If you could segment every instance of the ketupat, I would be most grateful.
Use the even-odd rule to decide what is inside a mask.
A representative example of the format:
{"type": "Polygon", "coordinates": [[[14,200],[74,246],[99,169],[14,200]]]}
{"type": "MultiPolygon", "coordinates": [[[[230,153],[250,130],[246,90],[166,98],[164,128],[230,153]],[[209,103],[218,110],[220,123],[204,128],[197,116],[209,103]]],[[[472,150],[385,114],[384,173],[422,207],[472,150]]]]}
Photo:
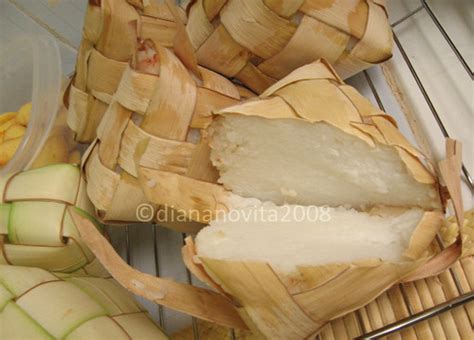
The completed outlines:
{"type": "Polygon", "coordinates": [[[383,0],[257,0],[250,1],[238,0],[219,1],[210,0],[198,0],[190,3],[187,30],[199,64],[232,78],[236,78],[257,93],[261,93],[268,87],[297,68],[320,58],[327,59],[342,77],[346,78],[374,64],[387,60],[392,54],[392,34],[383,0]]]}
{"type": "MultiPolygon", "coordinates": [[[[68,124],[75,133],[76,140],[80,142],[91,142],[96,136],[96,130],[119,84],[123,72],[127,69],[131,58],[135,52],[136,36],[131,24],[137,29],[140,37],[144,39],[150,39],[156,43],[166,47],[171,47],[176,31],[176,27],[173,16],[166,5],[157,1],[128,0],[103,0],[101,1],[89,1],[85,18],[83,38],[78,52],[75,75],[71,82],[69,91],[65,96],[66,105],[69,109],[68,118],[68,124]]],[[[186,15],[183,9],[178,8],[181,19],[185,20],[186,15]]]]}
{"type": "MultiPolygon", "coordinates": [[[[138,182],[135,166],[135,153],[140,142],[146,142],[149,146],[142,158],[152,165],[156,165],[203,180],[215,181],[216,175],[208,157],[209,149],[200,131],[211,122],[211,111],[240,102],[241,97],[249,94],[248,90],[242,89],[216,73],[200,67],[190,67],[186,60],[182,61],[169,49],[156,45],[150,40],[140,40],[135,57],[130,65],[127,65],[113,100],[105,113],[97,130],[97,138],[85,154],[83,161],[83,167],[87,184],[87,192],[103,220],[116,222],[137,221],[137,207],[147,201],[138,182]],[[184,153],[173,159],[176,149],[184,153]]],[[[168,225],[173,228],[181,228],[185,223],[168,225]]],[[[199,226],[186,224],[186,230],[195,229],[199,226]]]]}
{"type": "MultiPolygon", "coordinates": [[[[253,204],[251,200],[271,201],[278,204],[322,205],[327,204],[332,206],[347,205],[356,208],[368,208],[379,205],[410,207],[415,206],[430,210],[442,208],[438,180],[431,166],[423,155],[411,145],[399,131],[393,118],[373,106],[352,87],[345,84],[326,61],[318,61],[299,68],[264,92],[259,98],[217,111],[208,129],[211,160],[219,172],[219,179],[214,181],[202,181],[174,171],[164,161],[159,164],[149,162],[144,156],[137,160],[137,171],[144,191],[150,201],[159,205],[169,205],[193,214],[192,218],[200,222],[207,222],[215,217],[216,213],[253,204]]],[[[185,156],[178,144],[173,151],[171,159],[185,156]]],[[[152,151],[149,145],[142,154],[146,155],[152,151]]]]}
{"type": "MultiPolygon", "coordinates": [[[[447,250],[439,251],[434,238],[442,226],[444,199],[440,193],[439,180],[420,152],[413,148],[399,132],[392,118],[376,109],[353,89],[342,82],[327,64],[315,63],[301,67],[265,91],[258,99],[221,110],[210,126],[211,159],[218,169],[225,189],[215,184],[195,182],[184,177],[139,167],[143,185],[150,200],[157,203],[163,186],[178,184],[180,189],[170,196],[171,202],[188,211],[220,209],[228,214],[216,214],[213,223],[198,233],[195,244],[189,238],[183,252],[186,265],[196,276],[238,303],[236,307],[253,332],[269,338],[302,339],[315,335],[327,321],[340,317],[368,303],[394,284],[405,280],[409,281],[436,274],[450,265],[461,255],[461,236],[447,250]],[[326,202],[339,208],[330,208],[325,222],[320,214],[316,221],[309,219],[314,208],[321,214],[323,207],[312,206],[326,202]],[[203,186],[211,193],[197,203],[190,200],[198,191],[203,196],[203,186]],[[281,206],[266,203],[260,205],[254,197],[275,202],[281,206]],[[266,216],[276,212],[277,217],[271,220],[266,216]],[[364,153],[360,153],[360,146],[368,147],[364,153]],[[304,206],[287,205],[288,201],[304,206]],[[353,207],[366,211],[347,210],[353,207]],[[146,187],[151,180],[154,185],[146,187]]],[[[461,160],[460,144],[447,140],[447,159],[438,164],[453,202],[459,223],[463,221],[462,206],[459,195],[461,160]]]]}
{"type": "Polygon", "coordinates": [[[0,225],[0,263],[5,264],[40,267],[53,272],[86,273],[98,276],[107,276],[107,272],[100,264],[80,238],[70,215],[70,209],[74,207],[89,213],[88,218],[100,227],[92,216],[93,208],[85,193],[85,183],[77,166],[66,164],[59,164],[17,173],[0,179],[0,208],[1,212],[0,225]]]}
{"type": "Polygon", "coordinates": [[[254,334],[262,334],[269,339],[304,339],[316,334],[328,321],[342,316],[368,303],[394,284],[402,281],[437,254],[431,247],[436,234],[442,224],[442,214],[414,209],[402,212],[380,211],[366,213],[333,207],[326,212],[328,220],[324,220],[323,215],[316,221],[309,219],[313,207],[306,207],[306,212],[299,206],[267,206],[262,209],[267,215],[278,214],[276,223],[264,218],[248,221],[243,217],[259,210],[252,208],[240,211],[242,218],[236,221],[233,213],[214,221],[198,233],[194,245],[189,238],[184,251],[185,263],[195,275],[238,302],[238,310],[254,334]]]}
{"type": "Polygon", "coordinates": [[[5,339],[126,339],[168,339],[161,329],[151,320],[147,313],[128,293],[112,279],[90,277],[81,275],[53,274],[38,268],[0,265],[0,338],[5,339]]]}

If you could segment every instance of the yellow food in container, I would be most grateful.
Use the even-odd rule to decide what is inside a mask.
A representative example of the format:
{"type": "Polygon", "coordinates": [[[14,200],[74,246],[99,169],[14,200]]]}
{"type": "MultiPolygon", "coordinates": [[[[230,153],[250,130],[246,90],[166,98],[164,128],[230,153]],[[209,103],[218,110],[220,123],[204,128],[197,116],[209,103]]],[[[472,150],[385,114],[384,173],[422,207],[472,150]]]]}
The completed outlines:
{"type": "Polygon", "coordinates": [[[73,133],[67,126],[64,108],[60,104],[62,80],[61,62],[58,48],[54,40],[45,36],[34,37],[30,36],[22,36],[15,39],[0,50],[0,176],[5,176],[10,173],[57,163],[80,163],[80,154],[73,140],[73,133]]]}

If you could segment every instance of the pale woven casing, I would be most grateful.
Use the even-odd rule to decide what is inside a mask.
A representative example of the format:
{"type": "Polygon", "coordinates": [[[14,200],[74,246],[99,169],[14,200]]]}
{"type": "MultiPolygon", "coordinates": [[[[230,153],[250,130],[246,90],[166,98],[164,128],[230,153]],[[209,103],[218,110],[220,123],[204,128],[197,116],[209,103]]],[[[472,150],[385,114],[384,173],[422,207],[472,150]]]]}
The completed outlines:
{"type": "Polygon", "coordinates": [[[149,317],[144,309],[134,301],[127,291],[112,279],[98,278],[76,275],[56,275],[39,268],[10,266],[0,265],[0,338],[5,339],[145,339],[164,339],[168,338],[149,317]]]}
{"type": "Polygon", "coordinates": [[[83,158],[83,162],[88,194],[103,220],[120,222],[137,221],[137,208],[140,204],[148,202],[138,182],[134,156],[141,141],[147,145],[141,158],[143,166],[165,170],[202,181],[216,182],[216,173],[209,160],[209,149],[200,133],[211,121],[211,111],[237,103],[240,99],[239,90],[228,80],[213,72],[199,67],[200,75],[196,76],[190,73],[176,56],[166,48],[157,46],[158,74],[143,73],[130,66],[126,67],[116,93],[97,130],[97,138],[83,158]]]}
{"type": "MultiPolygon", "coordinates": [[[[119,84],[122,75],[135,51],[137,30],[141,37],[152,40],[156,43],[168,47],[172,46],[176,31],[176,27],[173,17],[166,4],[161,4],[155,1],[100,0],[102,1],[89,1],[84,24],[83,38],[78,53],[75,75],[71,83],[67,100],[69,105],[68,124],[76,134],[76,140],[80,142],[90,142],[96,137],[96,129],[119,84]]],[[[180,13],[185,21],[184,11],[180,9],[180,13]]]]}
{"type": "Polygon", "coordinates": [[[342,77],[346,78],[372,65],[383,61],[391,57],[392,43],[392,35],[383,0],[255,0],[251,1],[237,0],[198,0],[190,7],[187,29],[200,64],[230,77],[235,77],[256,92],[261,93],[269,86],[299,67],[323,57],[331,63],[342,77]]]}
{"type": "MultiPolygon", "coordinates": [[[[57,164],[12,175],[0,180],[0,192],[2,200],[0,206],[0,264],[6,264],[38,267],[55,272],[86,274],[98,276],[108,276],[107,272],[98,261],[81,239],[70,214],[70,209],[76,207],[88,213],[93,215],[93,207],[87,197],[85,190],[85,183],[77,166],[66,164],[57,164]]],[[[90,214],[89,219],[95,220],[90,214]]]]}

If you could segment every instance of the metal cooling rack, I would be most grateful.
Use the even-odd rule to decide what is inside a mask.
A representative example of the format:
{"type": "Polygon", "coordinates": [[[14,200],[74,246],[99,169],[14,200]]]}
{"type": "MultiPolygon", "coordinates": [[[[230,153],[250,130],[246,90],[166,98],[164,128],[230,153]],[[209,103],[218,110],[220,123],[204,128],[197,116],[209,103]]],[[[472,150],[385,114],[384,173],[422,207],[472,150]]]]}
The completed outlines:
{"type": "MultiPolygon", "coordinates": [[[[420,0],[418,7],[394,22],[392,26],[395,45],[398,50],[412,77],[424,99],[442,134],[445,138],[452,137],[448,131],[435,106],[432,99],[411,60],[407,51],[401,42],[396,32],[397,27],[417,14],[425,12],[430,18],[471,80],[474,79],[473,71],[427,1],[420,0]]],[[[400,286],[404,300],[410,315],[409,317],[374,331],[369,332],[365,329],[363,323],[359,322],[364,334],[359,338],[364,339],[379,338],[411,326],[468,303],[474,301],[474,291],[465,292],[455,271],[448,269],[454,281],[459,294],[456,298],[426,310],[420,313],[413,313],[404,288],[400,286]]],[[[147,268],[149,273],[159,276],[163,276],[163,270],[160,266],[160,258],[159,243],[160,233],[170,233],[157,225],[151,224],[149,225],[139,225],[140,233],[144,233],[151,238],[154,268],[147,268]]],[[[133,257],[131,246],[131,226],[119,227],[115,226],[109,229],[112,235],[116,234],[112,239],[113,243],[117,250],[128,263],[133,265],[132,261],[133,257]],[[118,232],[123,234],[117,236],[118,232]]],[[[167,315],[170,311],[166,308],[149,303],[145,303],[153,316],[166,331],[167,327],[167,315]]],[[[364,71],[363,75],[379,107],[384,111],[384,104],[371,76],[369,71],[364,71]]],[[[471,194],[474,192],[474,183],[468,169],[463,165],[462,169],[464,180],[471,194]]],[[[185,273],[184,277],[186,282],[190,284],[197,284],[188,270],[181,263],[182,269],[185,273]]],[[[199,340],[199,327],[196,319],[192,318],[192,326],[195,340],[199,340]]],[[[236,339],[233,329],[228,331],[231,339],[236,339]]],[[[438,237],[438,244],[444,249],[440,236],[438,237]]],[[[180,237],[182,242],[187,235],[183,233],[180,237]]],[[[148,247],[151,241],[147,238],[148,247]]],[[[472,326],[474,320],[470,320],[472,326]]]]}

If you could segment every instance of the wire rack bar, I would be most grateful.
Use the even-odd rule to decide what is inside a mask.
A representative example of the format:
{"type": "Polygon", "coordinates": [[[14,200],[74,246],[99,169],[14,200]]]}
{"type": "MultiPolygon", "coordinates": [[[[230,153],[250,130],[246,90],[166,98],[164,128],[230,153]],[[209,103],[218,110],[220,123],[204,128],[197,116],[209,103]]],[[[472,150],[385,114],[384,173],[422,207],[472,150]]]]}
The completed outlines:
{"type": "MultiPolygon", "coordinates": [[[[394,41],[398,48],[415,81],[432,113],[442,133],[445,138],[449,138],[450,136],[435,107],[425,88],[418,75],[406,52],[394,31],[393,33],[394,41]]],[[[462,166],[462,171],[468,185],[471,191],[474,191],[474,183],[472,177],[467,169],[463,163],[462,166]]]]}
{"type": "MultiPolygon", "coordinates": [[[[194,340],[199,340],[199,325],[198,327],[197,319],[194,317],[192,317],[192,324],[193,334],[194,340]]],[[[193,285],[191,272],[189,270],[185,265],[187,280],[188,284],[193,285]]],[[[185,241],[186,235],[185,233],[182,233],[182,239],[183,245],[185,245],[185,241]]]]}
{"type": "MultiPolygon", "coordinates": [[[[160,275],[159,255],[158,250],[157,227],[159,227],[155,224],[152,224],[151,226],[153,233],[153,243],[154,259],[155,271],[155,275],[159,277],[160,275]]],[[[158,307],[159,322],[160,326],[164,329],[165,328],[164,311],[163,306],[159,304],[158,307]]]]}
{"type": "Polygon", "coordinates": [[[423,9],[423,6],[419,6],[419,7],[404,16],[393,23],[391,25],[392,29],[393,28],[397,26],[405,21],[409,18],[413,16],[415,14],[419,12],[423,9]]]}
{"type": "Polygon", "coordinates": [[[472,80],[474,79],[474,74],[472,70],[461,53],[448,34],[429,5],[426,0],[420,0],[421,5],[411,12],[405,15],[401,18],[391,24],[392,28],[393,28],[404,22],[409,18],[424,9],[440,32],[454,53],[465,70],[472,80]]]}
{"type": "Polygon", "coordinates": [[[450,47],[472,80],[474,79],[474,75],[473,72],[458,49],[449,36],[444,28],[439,21],[434,13],[431,9],[426,0],[421,0],[422,6],[426,11],[447,42],[450,47]]]}
{"type": "Polygon", "coordinates": [[[396,322],[383,327],[377,330],[366,334],[355,339],[374,339],[382,337],[397,332],[401,329],[412,326],[420,322],[424,321],[448,311],[460,306],[464,305],[470,302],[474,301],[474,292],[469,293],[465,294],[451,300],[428,309],[422,312],[415,314],[410,317],[396,322]]]}
{"type": "Polygon", "coordinates": [[[127,224],[125,227],[125,238],[126,256],[126,261],[129,266],[131,261],[130,244],[130,236],[129,227],[127,224]]]}
{"type": "Polygon", "coordinates": [[[385,112],[385,109],[382,101],[379,95],[369,74],[365,69],[363,72],[367,82],[373,94],[380,109],[385,112]]]}

